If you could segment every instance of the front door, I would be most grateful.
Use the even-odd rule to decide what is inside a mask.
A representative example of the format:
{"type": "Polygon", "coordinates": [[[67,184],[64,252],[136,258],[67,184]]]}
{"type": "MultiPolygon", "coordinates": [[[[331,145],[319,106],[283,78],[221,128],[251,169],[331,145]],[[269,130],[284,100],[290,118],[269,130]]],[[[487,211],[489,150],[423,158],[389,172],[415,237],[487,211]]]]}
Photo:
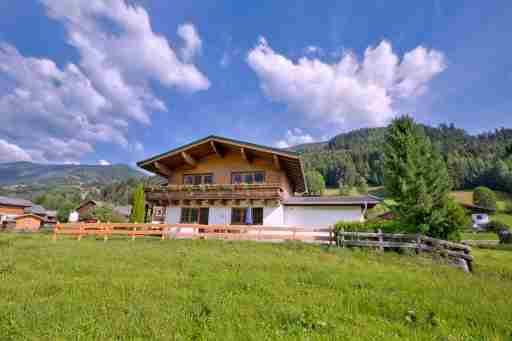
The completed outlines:
{"type": "Polygon", "coordinates": [[[205,208],[200,208],[199,220],[199,224],[204,225],[208,225],[209,219],[209,208],[207,207],[205,208]]]}

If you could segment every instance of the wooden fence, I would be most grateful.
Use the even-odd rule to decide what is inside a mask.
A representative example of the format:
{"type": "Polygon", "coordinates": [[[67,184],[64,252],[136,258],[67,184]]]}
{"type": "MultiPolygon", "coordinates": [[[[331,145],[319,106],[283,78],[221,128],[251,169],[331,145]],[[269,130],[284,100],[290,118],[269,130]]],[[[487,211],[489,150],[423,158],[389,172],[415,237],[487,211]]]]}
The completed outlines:
{"type": "Polygon", "coordinates": [[[272,226],[222,225],[172,224],[135,224],[127,223],[123,224],[101,223],[88,224],[82,223],[75,223],[71,224],[58,224],[54,230],[53,239],[57,240],[59,235],[69,235],[76,236],[78,240],[86,236],[93,236],[102,238],[106,241],[113,236],[124,236],[129,237],[133,240],[138,237],[151,236],[157,236],[163,240],[167,238],[215,239],[232,240],[277,241],[292,240],[333,245],[340,247],[364,247],[377,249],[383,251],[387,249],[411,249],[418,253],[426,252],[439,255],[468,271],[472,270],[473,257],[470,255],[471,247],[467,245],[432,238],[418,234],[397,234],[361,232],[334,231],[332,227],[294,227],[272,226]]]}

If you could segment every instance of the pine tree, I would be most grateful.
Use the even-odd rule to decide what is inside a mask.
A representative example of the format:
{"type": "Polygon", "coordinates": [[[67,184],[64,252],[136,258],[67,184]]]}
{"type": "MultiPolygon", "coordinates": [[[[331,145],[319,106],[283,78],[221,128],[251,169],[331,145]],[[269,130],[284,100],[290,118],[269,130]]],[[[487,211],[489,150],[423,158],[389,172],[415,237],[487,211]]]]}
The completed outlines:
{"type": "Polygon", "coordinates": [[[130,218],[130,222],[135,223],[143,223],[145,219],[145,205],[144,192],[144,188],[143,184],[138,184],[133,194],[132,203],[132,210],[130,218]]]}
{"type": "Polygon", "coordinates": [[[449,194],[451,186],[446,165],[439,152],[432,145],[421,127],[417,125],[411,117],[403,116],[393,121],[389,128],[384,149],[384,183],[387,190],[393,197],[396,203],[392,206],[399,219],[404,225],[413,227],[418,231],[437,237],[447,238],[455,230],[461,226],[452,226],[447,222],[452,216],[453,206],[449,194]]]}

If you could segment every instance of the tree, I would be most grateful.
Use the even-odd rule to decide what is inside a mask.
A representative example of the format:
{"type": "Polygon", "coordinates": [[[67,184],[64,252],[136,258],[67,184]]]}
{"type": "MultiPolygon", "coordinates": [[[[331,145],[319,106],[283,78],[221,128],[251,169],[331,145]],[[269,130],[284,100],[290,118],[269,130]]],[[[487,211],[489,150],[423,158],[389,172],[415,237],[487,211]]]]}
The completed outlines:
{"type": "Polygon", "coordinates": [[[132,201],[132,212],[130,218],[130,222],[135,223],[143,223],[145,219],[145,206],[144,191],[144,187],[142,183],[137,185],[137,186],[133,194],[132,201]]]}
{"type": "Polygon", "coordinates": [[[384,154],[384,183],[387,191],[393,196],[395,203],[392,208],[399,220],[406,226],[414,226],[417,232],[422,232],[432,236],[445,238],[461,226],[449,226],[449,211],[454,208],[449,198],[450,182],[446,165],[439,151],[434,148],[422,128],[409,116],[404,116],[394,120],[389,128],[385,139],[384,154]]]}
{"type": "Polygon", "coordinates": [[[492,190],[486,187],[481,186],[476,188],[475,189],[473,193],[473,200],[475,204],[475,205],[494,210],[496,209],[496,204],[497,200],[496,195],[492,190]]]}
{"type": "Polygon", "coordinates": [[[314,170],[310,170],[305,173],[306,180],[309,192],[309,193],[313,194],[322,195],[325,189],[325,182],[323,177],[318,171],[314,170]]]}
{"type": "Polygon", "coordinates": [[[69,216],[70,213],[74,210],[75,206],[73,203],[69,202],[64,202],[64,203],[60,205],[57,211],[57,218],[59,222],[68,222],[69,216]]]}
{"type": "Polygon", "coordinates": [[[366,180],[364,177],[360,176],[357,181],[356,183],[356,187],[359,194],[368,194],[368,185],[366,180]]]}

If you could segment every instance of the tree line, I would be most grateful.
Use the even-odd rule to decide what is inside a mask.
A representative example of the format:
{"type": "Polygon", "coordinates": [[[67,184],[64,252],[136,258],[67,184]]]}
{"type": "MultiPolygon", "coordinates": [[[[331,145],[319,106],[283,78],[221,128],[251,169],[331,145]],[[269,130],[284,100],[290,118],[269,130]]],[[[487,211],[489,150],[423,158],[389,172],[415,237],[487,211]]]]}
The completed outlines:
{"type": "MultiPolygon", "coordinates": [[[[498,129],[494,131],[477,135],[470,135],[465,130],[457,128],[452,124],[448,125],[443,124],[438,127],[431,127],[419,124],[425,135],[431,142],[433,148],[439,151],[443,161],[447,167],[449,179],[454,190],[471,189],[480,186],[486,186],[495,190],[512,192],[512,129],[498,129]]],[[[316,145],[310,149],[306,146],[301,146],[299,151],[303,157],[306,171],[316,171],[321,174],[327,187],[357,186],[364,181],[373,186],[379,186],[384,184],[384,151],[386,144],[386,137],[389,127],[361,129],[338,135],[322,146],[316,145]]]]}

